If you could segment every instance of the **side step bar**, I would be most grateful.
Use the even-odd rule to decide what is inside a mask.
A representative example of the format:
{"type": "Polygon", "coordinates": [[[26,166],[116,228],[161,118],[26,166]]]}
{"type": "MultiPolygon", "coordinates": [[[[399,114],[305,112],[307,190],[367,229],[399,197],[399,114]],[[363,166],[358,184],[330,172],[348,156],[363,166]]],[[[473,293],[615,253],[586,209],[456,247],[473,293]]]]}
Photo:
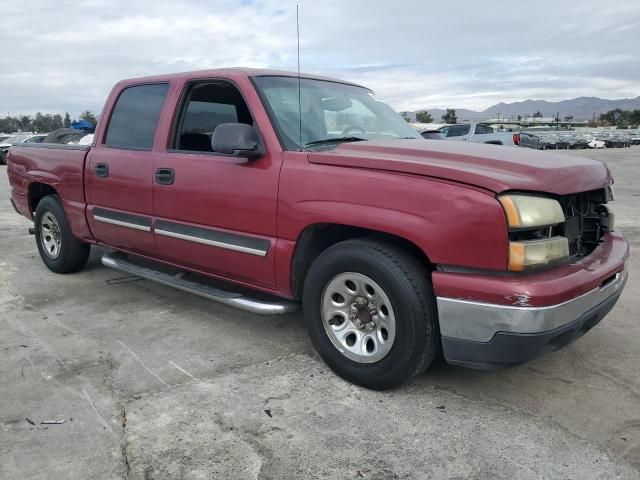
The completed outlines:
{"type": "Polygon", "coordinates": [[[253,313],[265,315],[282,314],[298,310],[298,303],[286,300],[280,300],[268,301],[252,299],[237,293],[222,290],[203,284],[184,279],[181,274],[173,275],[135,264],[131,262],[122,254],[116,253],[112,254],[104,254],[101,259],[102,264],[107,267],[149,280],[187,292],[253,313]]]}

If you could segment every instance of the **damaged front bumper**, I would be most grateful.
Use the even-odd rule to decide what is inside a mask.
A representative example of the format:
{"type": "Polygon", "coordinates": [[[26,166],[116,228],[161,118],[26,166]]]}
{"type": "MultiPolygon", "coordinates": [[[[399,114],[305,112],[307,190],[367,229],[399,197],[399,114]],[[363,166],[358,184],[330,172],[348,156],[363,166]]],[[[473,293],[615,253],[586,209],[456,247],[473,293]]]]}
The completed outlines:
{"type": "Polygon", "coordinates": [[[613,308],[625,286],[628,274],[625,265],[628,254],[628,245],[620,233],[608,234],[604,242],[588,257],[575,264],[542,274],[518,277],[511,276],[494,278],[489,282],[484,275],[472,279],[461,273],[433,273],[444,356],[448,363],[470,367],[486,369],[523,363],[548,352],[559,349],[581,336],[594,326],[613,308]],[[471,293],[476,297],[484,279],[486,287],[482,299],[472,298],[471,293]],[[459,284],[468,285],[470,294],[460,297],[459,284]],[[485,298],[496,298],[500,294],[501,303],[486,301],[485,298]],[[440,293],[455,291],[457,299],[440,293]]]}

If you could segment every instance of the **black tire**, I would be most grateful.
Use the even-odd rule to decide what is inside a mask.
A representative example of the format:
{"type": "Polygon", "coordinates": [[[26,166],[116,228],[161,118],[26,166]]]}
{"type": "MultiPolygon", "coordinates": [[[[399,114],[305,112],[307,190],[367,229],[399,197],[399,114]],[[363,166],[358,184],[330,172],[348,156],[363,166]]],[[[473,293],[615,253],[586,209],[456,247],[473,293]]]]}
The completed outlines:
{"type": "Polygon", "coordinates": [[[327,249],[313,263],[305,280],[303,295],[303,305],[304,321],[314,347],[329,367],[341,377],[357,385],[376,390],[389,389],[407,382],[428,368],[441,349],[435,300],[428,270],[415,256],[389,243],[366,239],[356,239],[341,242],[327,249]],[[322,295],[330,281],[344,272],[353,272],[365,275],[377,283],[389,299],[396,318],[396,330],[394,342],[386,356],[374,363],[361,363],[348,358],[335,347],[325,330],[322,315],[322,295]]]}
{"type": "Polygon", "coordinates": [[[34,221],[36,242],[41,258],[44,263],[51,271],[62,274],[75,272],[83,268],[87,263],[90,251],[90,245],[79,240],[73,235],[70,228],[63,208],[57,195],[50,195],[41,199],[36,209],[34,221]],[[47,215],[52,215],[57,222],[59,229],[59,237],[60,241],[59,254],[53,259],[45,250],[43,239],[42,227],[43,219],[47,215]]]}

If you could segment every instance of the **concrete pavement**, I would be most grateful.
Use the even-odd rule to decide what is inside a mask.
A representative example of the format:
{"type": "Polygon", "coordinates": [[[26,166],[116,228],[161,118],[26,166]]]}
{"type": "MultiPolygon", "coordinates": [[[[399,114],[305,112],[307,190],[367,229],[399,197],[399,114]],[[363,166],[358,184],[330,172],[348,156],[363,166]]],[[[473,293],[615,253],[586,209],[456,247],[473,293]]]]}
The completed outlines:
{"type": "MultiPolygon", "coordinates": [[[[7,201],[0,201],[0,459],[0,478],[84,479],[127,478],[249,479],[328,478],[351,479],[481,478],[640,478],[640,298],[636,295],[640,282],[640,147],[575,153],[605,159],[616,177],[616,220],[632,243],[631,276],[620,303],[604,321],[569,347],[522,366],[496,372],[480,372],[442,365],[435,366],[409,386],[389,392],[371,392],[349,384],[332,374],[315,354],[305,334],[299,313],[276,317],[255,316],[146,281],[128,278],[100,266],[98,249],[94,249],[89,266],[80,273],[63,276],[50,273],[40,261],[33,238],[27,234],[29,222],[15,214],[7,201]],[[65,420],[61,425],[40,425],[44,420],[65,420]]],[[[10,195],[4,167],[0,167],[0,200],[10,195]]]]}

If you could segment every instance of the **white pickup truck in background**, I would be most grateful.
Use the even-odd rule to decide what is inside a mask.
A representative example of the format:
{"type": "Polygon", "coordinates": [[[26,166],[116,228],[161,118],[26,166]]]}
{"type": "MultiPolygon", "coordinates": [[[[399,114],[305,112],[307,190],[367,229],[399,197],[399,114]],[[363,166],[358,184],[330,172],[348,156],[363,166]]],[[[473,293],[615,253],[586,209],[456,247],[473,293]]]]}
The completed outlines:
{"type": "Polygon", "coordinates": [[[518,132],[497,132],[491,127],[483,124],[475,123],[466,123],[464,124],[454,124],[443,126],[439,130],[447,140],[464,141],[489,144],[512,146],[519,145],[520,135],[518,132]]]}

